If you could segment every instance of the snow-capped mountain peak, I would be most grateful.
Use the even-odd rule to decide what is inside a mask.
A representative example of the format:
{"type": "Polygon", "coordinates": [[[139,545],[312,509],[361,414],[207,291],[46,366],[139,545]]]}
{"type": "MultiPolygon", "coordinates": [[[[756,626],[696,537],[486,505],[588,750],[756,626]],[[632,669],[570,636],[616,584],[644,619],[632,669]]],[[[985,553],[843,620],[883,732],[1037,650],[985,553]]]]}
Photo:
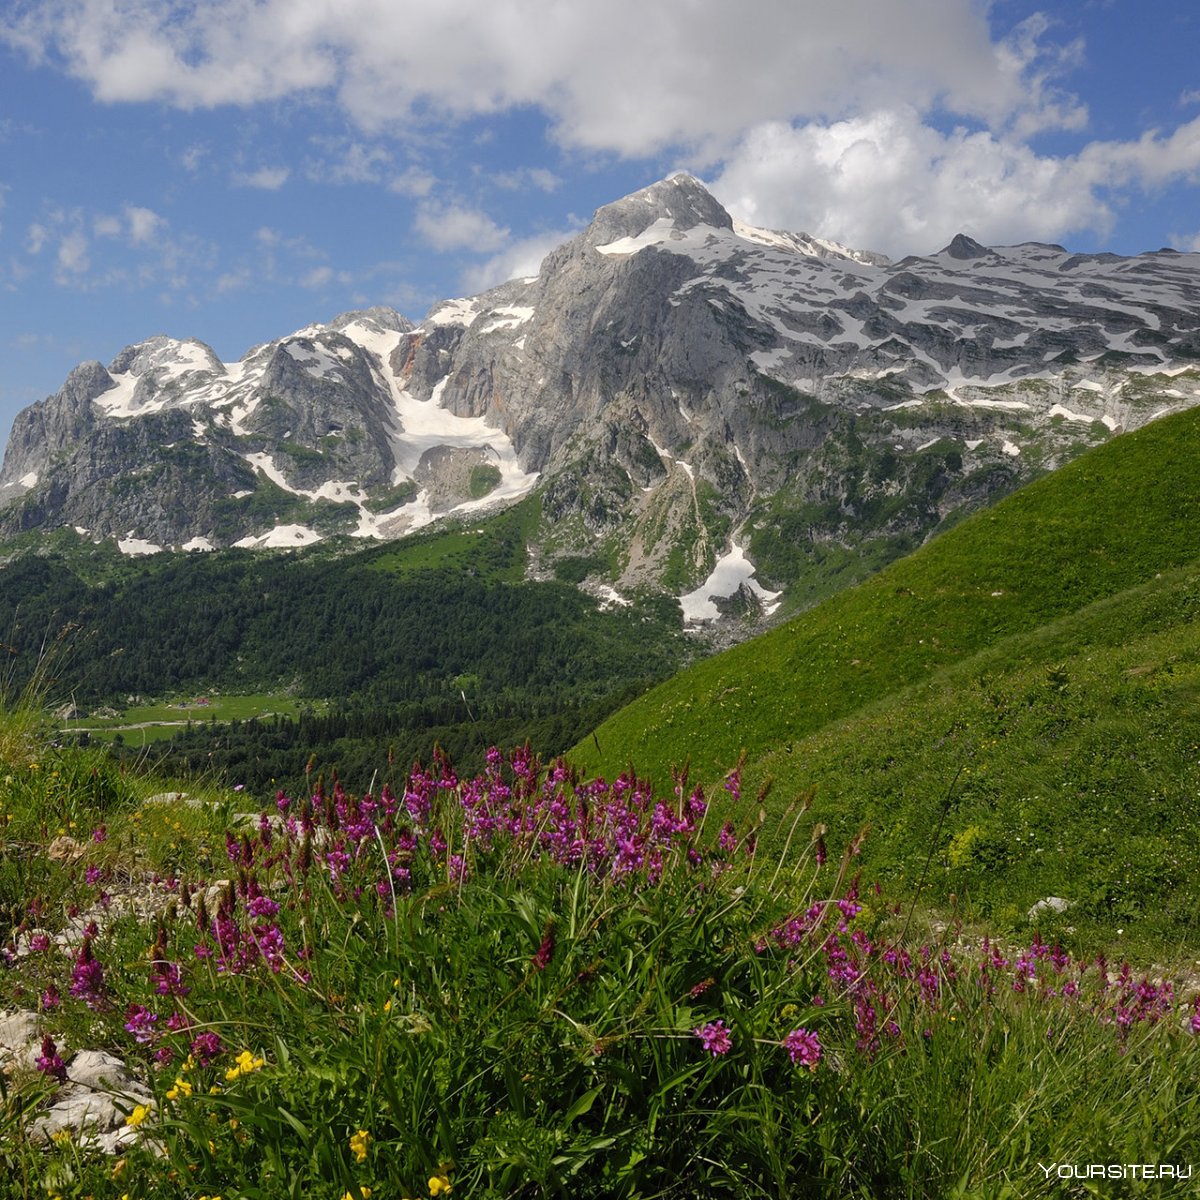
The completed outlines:
{"type": "Polygon", "coordinates": [[[549,571],[556,555],[598,565],[595,587],[668,586],[696,613],[710,614],[707,590],[732,585],[752,609],[821,561],[840,562],[854,545],[910,546],[952,512],[982,504],[1093,442],[1200,399],[1200,254],[1086,255],[1036,243],[987,248],[962,233],[936,254],[894,261],[808,234],[762,230],[733,219],[694,177],[679,174],[600,208],[585,231],[547,256],[539,276],[435,305],[417,325],[384,307],[343,314],[252,349],[237,363],[224,363],[203,343],[157,336],[73,371],[59,393],[17,417],[0,475],[0,532],[62,523],[138,546],[301,544],[334,533],[395,537],[448,513],[468,514],[540,489],[540,531],[531,569],[549,571]]]}

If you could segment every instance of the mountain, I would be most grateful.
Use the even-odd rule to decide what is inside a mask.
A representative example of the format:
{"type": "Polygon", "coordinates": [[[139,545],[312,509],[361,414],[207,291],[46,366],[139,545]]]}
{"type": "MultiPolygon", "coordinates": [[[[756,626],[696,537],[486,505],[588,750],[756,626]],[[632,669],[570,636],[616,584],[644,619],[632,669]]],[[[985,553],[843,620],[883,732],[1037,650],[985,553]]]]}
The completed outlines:
{"type": "Polygon", "coordinates": [[[395,538],[450,513],[469,515],[537,490],[541,515],[531,543],[530,574],[569,577],[612,596],[649,584],[680,596],[687,618],[757,617],[816,598],[916,547],[933,533],[1112,434],[1200,401],[1200,255],[1162,251],[1138,256],[1078,255],[1041,243],[989,249],[961,234],[936,255],[894,261],[807,235],[757,230],[734,220],[696,180],[681,174],[599,209],[587,229],[546,257],[536,277],[512,281],[476,297],[440,302],[417,326],[387,308],[347,314],[255,348],[229,365],[198,341],[156,337],[123,350],[109,365],[82,363],[58,393],[17,416],[0,476],[0,535],[69,525],[135,553],[168,547],[295,546],[332,534],[395,538]]]}

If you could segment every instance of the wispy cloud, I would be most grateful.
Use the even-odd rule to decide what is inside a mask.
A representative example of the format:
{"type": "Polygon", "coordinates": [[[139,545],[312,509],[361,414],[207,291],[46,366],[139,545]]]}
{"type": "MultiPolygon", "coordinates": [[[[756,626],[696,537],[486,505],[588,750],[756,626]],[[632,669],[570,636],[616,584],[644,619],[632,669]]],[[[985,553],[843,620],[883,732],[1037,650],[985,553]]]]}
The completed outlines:
{"type": "Polygon", "coordinates": [[[215,255],[214,247],[194,234],[174,234],[166,218],[147,207],[126,202],[118,211],[88,211],[81,207],[52,207],[27,227],[24,248],[31,261],[48,252],[52,260],[51,277],[60,285],[89,290],[109,285],[165,287],[168,292],[183,290],[190,286],[194,272],[208,273],[215,255]]]}
{"type": "Polygon", "coordinates": [[[281,188],[289,180],[291,172],[286,166],[264,166],[252,171],[244,172],[234,172],[231,176],[231,181],[235,186],[273,191],[281,188]]]}
{"type": "Polygon", "coordinates": [[[415,198],[423,198],[429,196],[438,182],[437,176],[428,171],[416,166],[410,166],[390,179],[388,185],[389,190],[397,194],[415,198]]]}
{"type": "Polygon", "coordinates": [[[313,139],[313,147],[318,152],[310,158],[306,167],[306,176],[313,182],[340,184],[380,183],[387,179],[395,158],[385,146],[355,140],[323,137],[313,139]]]}
{"type": "Polygon", "coordinates": [[[476,294],[511,279],[537,276],[542,261],[549,252],[573,236],[578,230],[559,230],[544,232],[515,241],[482,263],[467,269],[462,275],[463,291],[468,294],[476,294]]]}
{"type": "Polygon", "coordinates": [[[493,173],[490,177],[491,182],[503,190],[514,191],[538,190],[548,193],[556,191],[562,184],[562,178],[547,168],[529,168],[528,167],[493,173]]]}
{"type": "Polygon", "coordinates": [[[509,230],[498,225],[482,210],[455,203],[443,204],[423,204],[419,210],[413,226],[429,246],[439,251],[470,250],[479,253],[491,253],[506,245],[510,236],[509,230]]]}

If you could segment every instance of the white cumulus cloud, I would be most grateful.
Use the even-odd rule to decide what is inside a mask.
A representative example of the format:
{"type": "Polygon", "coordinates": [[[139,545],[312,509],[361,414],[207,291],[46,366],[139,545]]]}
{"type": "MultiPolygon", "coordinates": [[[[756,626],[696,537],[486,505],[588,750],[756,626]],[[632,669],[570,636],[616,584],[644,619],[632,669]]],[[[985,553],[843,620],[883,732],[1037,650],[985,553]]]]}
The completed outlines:
{"type": "Polygon", "coordinates": [[[465,249],[481,253],[489,253],[498,250],[507,243],[510,235],[509,230],[499,226],[481,210],[454,203],[443,205],[427,203],[420,207],[414,225],[417,231],[431,247],[440,251],[465,249]]]}
{"type": "Polygon", "coordinates": [[[606,4],[567,4],[554,0],[444,0],[428,5],[397,4],[389,0],[207,0],[16,0],[0,20],[0,36],[38,59],[60,62],[104,101],[162,101],[185,108],[243,105],[317,91],[331,96],[362,129],[394,128],[435,116],[464,117],[535,105],[550,117],[563,144],[638,156],[669,145],[725,140],[763,120],[845,114],[891,102],[927,109],[934,105],[992,122],[1015,119],[1035,108],[1072,116],[1072,105],[1050,85],[1061,63],[1043,48],[1045,25],[1028,23],[1004,43],[992,40],[985,6],[973,0],[843,0],[761,0],[749,9],[720,0],[611,0],[606,4]]]}
{"type": "Polygon", "coordinates": [[[768,228],[804,230],[853,246],[897,255],[935,251],[961,231],[989,244],[1058,237],[1065,228],[1106,228],[1110,218],[1106,205],[1088,189],[1068,186],[1071,164],[1039,156],[1022,143],[1002,140],[987,131],[943,134],[924,124],[914,110],[884,111],[829,124],[792,125],[776,121],[754,127],[739,143],[712,182],[713,191],[726,207],[747,222],[768,228]]]}

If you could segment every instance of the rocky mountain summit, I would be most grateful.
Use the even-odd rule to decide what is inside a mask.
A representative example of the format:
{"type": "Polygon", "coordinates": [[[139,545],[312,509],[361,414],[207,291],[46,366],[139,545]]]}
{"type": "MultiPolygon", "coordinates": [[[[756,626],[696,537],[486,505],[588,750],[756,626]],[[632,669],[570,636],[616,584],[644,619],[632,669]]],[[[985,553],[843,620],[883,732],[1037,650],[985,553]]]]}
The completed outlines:
{"type": "Polygon", "coordinates": [[[124,550],[301,545],[332,534],[395,538],[448,514],[469,514],[537,491],[531,571],[560,571],[610,595],[648,584],[670,590],[693,620],[773,611],[785,588],[799,601],[910,549],[935,530],[1104,438],[1200,400],[1200,254],[1082,255],[1038,242],[990,249],[961,234],[936,255],[893,261],[807,235],[758,230],[733,219],[696,179],[677,175],[600,209],[587,229],[546,257],[537,276],[435,306],[417,326],[387,308],[350,313],[252,349],[237,363],[223,363],[200,341],[156,337],[123,350],[109,365],[81,364],[58,393],[17,416],[0,474],[0,533],[71,525],[93,539],[116,537],[124,550]]]}

